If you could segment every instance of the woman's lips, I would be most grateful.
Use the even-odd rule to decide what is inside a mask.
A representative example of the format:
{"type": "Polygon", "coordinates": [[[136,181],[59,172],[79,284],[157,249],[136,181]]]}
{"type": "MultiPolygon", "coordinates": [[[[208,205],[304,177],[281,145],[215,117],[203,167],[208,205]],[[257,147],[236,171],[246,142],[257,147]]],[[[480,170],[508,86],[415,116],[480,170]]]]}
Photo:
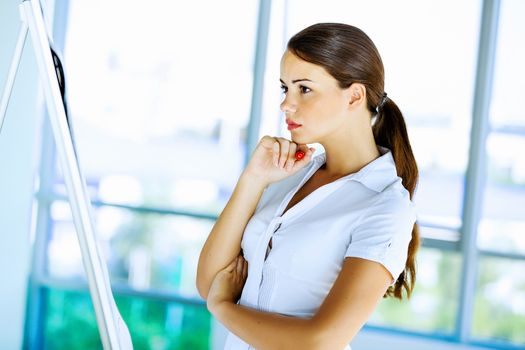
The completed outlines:
{"type": "Polygon", "coordinates": [[[300,127],[302,125],[298,124],[297,124],[293,122],[288,122],[287,120],[288,130],[292,130],[300,127]]]}

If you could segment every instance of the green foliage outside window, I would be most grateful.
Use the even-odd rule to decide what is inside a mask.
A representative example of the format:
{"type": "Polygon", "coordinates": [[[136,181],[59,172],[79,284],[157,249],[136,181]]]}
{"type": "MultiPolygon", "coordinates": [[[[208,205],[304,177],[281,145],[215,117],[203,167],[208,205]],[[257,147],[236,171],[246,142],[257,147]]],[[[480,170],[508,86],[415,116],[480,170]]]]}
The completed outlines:
{"type": "MultiPolygon", "coordinates": [[[[134,349],[151,349],[155,350],[176,349],[209,349],[211,326],[211,316],[205,307],[155,301],[134,297],[116,296],[117,305],[131,333],[134,349]]],[[[87,292],[68,291],[57,289],[46,289],[46,315],[44,333],[45,349],[51,350],[58,349],[102,349],[101,343],[91,299],[87,292]]]]}

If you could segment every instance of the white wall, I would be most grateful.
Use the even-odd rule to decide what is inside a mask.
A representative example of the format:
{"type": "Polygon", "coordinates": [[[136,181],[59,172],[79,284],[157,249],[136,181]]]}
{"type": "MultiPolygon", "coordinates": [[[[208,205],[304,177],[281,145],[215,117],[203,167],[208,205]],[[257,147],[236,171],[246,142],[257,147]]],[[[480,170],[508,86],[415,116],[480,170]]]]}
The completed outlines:
{"type": "MultiPolygon", "coordinates": [[[[31,212],[33,196],[33,186],[37,164],[40,115],[37,111],[36,104],[38,92],[38,85],[36,64],[28,37],[10,103],[0,137],[0,311],[0,349],[18,349],[22,346],[27,280],[30,264],[30,252],[29,235],[31,223],[31,212]]],[[[0,88],[2,92],[17,38],[20,24],[18,10],[19,0],[0,0],[0,88]]]]}

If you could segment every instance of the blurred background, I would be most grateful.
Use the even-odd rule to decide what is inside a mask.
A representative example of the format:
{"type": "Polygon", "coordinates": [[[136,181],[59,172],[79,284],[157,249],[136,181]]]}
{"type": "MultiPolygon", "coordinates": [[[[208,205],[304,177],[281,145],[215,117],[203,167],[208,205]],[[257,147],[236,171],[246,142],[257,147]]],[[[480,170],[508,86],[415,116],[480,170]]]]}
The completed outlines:
{"type": "MultiPolygon", "coordinates": [[[[386,74],[385,91],[402,109],[421,174],[415,200],[424,242],[418,257],[418,282],[410,301],[383,300],[352,345],[354,350],[383,349],[525,349],[525,154],[525,111],[523,105],[525,89],[525,1],[451,0],[358,1],[268,0],[188,1],[58,0],[43,2],[45,20],[65,66],[68,100],[81,166],[88,185],[98,237],[106,259],[117,304],[131,332],[135,349],[221,349],[227,331],[210,315],[194,284],[199,252],[213,224],[226,203],[255,144],[263,134],[290,137],[278,106],[282,97],[279,79],[279,61],[289,37],[315,22],[344,22],[361,28],[372,38],[383,58],[386,74]]],[[[101,344],[65,188],[39,85],[31,43],[28,39],[0,139],[0,347],[4,349],[98,349],[101,344]]],[[[5,82],[19,27],[18,0],[0,0],[0,85],[5,82]]]]}

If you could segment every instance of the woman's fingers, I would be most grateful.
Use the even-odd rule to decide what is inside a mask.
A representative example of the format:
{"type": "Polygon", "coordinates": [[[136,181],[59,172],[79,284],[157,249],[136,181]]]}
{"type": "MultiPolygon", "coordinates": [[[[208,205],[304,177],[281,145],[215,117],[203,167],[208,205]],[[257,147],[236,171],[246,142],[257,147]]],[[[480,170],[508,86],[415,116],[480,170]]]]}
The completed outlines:
{"type": "Polygon", "coordinates": [[[262,142],[263,146],[267,149],[271,150],[272,157],[271,161],[274,166],[288,172],[292,172],[295,168],[297,163],[301,167],[309,162],[313,155],[315,148],[310,148],[305,144],[299,145],[292,141],[281,137],[274,137],[264,136],[262,142]],[[301,156],[297,156],[298,152],[303,154],[301,156]]]}
{"type": "Polygon", "coordinates": [[[300,151],[304,152],[304,156],[300,159],[295,161],[295,165],[301,166],[310,162],[316,149],[312,147],[313,148],[309,148],[307,145],[299,145],[296,151],[300,151]]]}
{"type": "Polygon", "coordinates": [[[234,269],[232,269],[234,279],[239,283],[243,283],[246,279],[248,270],[247,266],[247,262],[242,256],[238,256],[234,261],[235,264],[234,269]]]}
{"type": "Polygon", "coordinates": [[[278,141],[275,141],[273,145],[273,159],[272,159],[274,166],[278,167],[279,165],[278,166],[280,151],[280,145],[278,141]]]}
{"type": "Polygon", "coordinates": [[[243,279],[246,279],[247,278],[248,270],[248,263],[245,259],[243,266],[243,279]]]}
{"type": "Polygon", "coordinates": [[[297,152],[296,150],[295,159],[297,160],[301,160],[305,156],[305,152],[300,150],[298,150],[297,152]]]}
{"type": "Polygon", "coordinates": [[[240,276],[242,274],[243,264],[243,259],[240,255],[237,259],[237,263],[236,270],[237,268],[237,272],[240,276]]]}
{"type": "Polygon", "coordinates": [[[290,142],[288,140],[281,138],[277,138],[278,141],[280,145],[280,153],[278,167],[282,169],[284,169],[286,163],[288,159],[289,150],[290,146],[290,142]]]}
{"type": "Polygon", "coordinates": [[[296,152],[297,148],[297,144],[296,144],[292,142],[290,145],[287,157],[286,165],[286,171],[289,172],[291,171],[296,160],[295,157],[296,152]]]}
{"type": "Polygon", "coordinates": [[[296,156],[295,155],[298,148],[297,144],[286,139],[280,137],[276,137],[273,147],[273,165],[286,171],[291,171],[296,160],[296,156]]]}

